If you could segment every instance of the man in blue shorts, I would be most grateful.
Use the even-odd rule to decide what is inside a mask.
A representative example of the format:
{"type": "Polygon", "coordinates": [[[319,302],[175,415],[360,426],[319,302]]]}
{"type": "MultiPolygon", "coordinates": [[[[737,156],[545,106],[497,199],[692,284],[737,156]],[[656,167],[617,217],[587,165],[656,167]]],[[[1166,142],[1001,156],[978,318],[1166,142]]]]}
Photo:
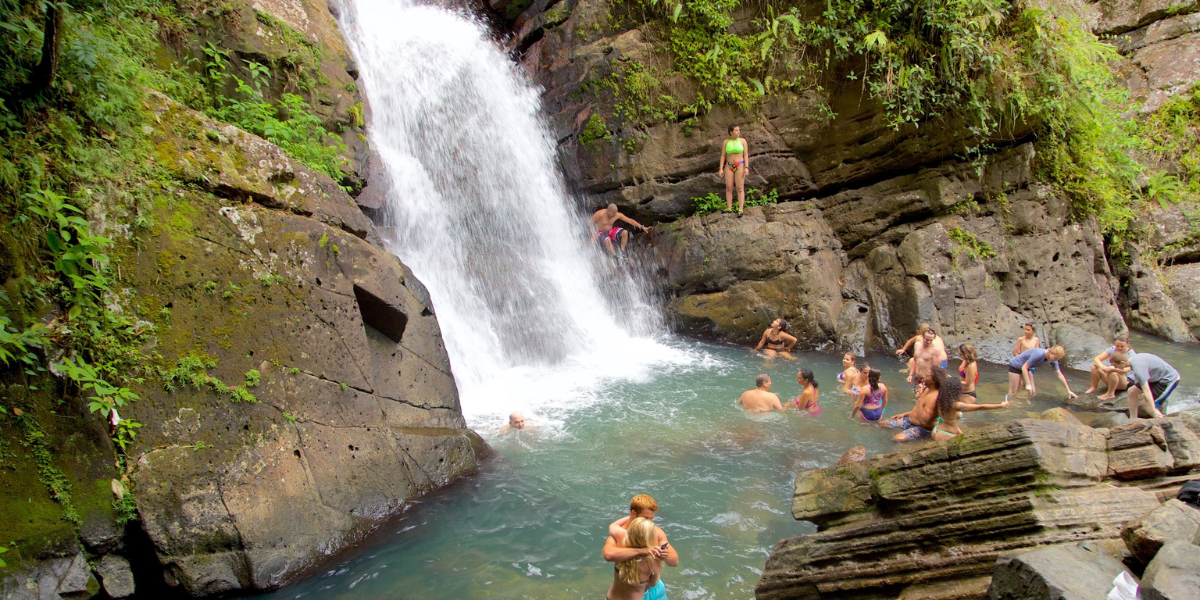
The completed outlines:
{"type": "Polygon", "coordinates": [[[1134,421],[1139,418],[1139,407],[1143,408],[1155,418],[1163,416],[1161,409],[1180,381],[1179,372],[1158,356],[1146,353],[1139,353],[1133,356],[1129,356],[1123,353],[1116,353],[1109,358],[1114,367],[1119,365],[1128,366],[1130,371],[1127,375],[1128,380],[1129,418],[1134,421]]]}
{"type": "MultiPolygon", "coordinates": [[[[605,560],[616,563],[640,557],[639,549],[628,549],[623,547],[627,533],[626,527],[635,518],[640,517],[652,520],[659,507],[651,495],[639,494],[630,500],[630,514],[610,524],[608,537],[602,551],[605,560]]],[[[658,546],[651,548],[651,555],[664,560],[666,566],[677,567],[679,563],[679,557],[673,546],[669,544],[665,532],[655,525],[655,532],[658,546]]],[[[658,583],[645,592],[643,600],[666,600],[665,586],[660,578],[658,583]]]]}
{"type": "Polygon", "coordinates": [[[1014,398],[1023,380],[1031,398],[1037,393],[1036,383],[1031,373],[1034,368],[1048,364],[1052,366],[1058,378],[1068,392],[1069,397],[1073,399],[1078,397],[1071,389],[1065,377],[1062,373],[1058,362],[1066,356],[1063,346],[1057,345],[1049,349],[1035,348],[1027,350],[1012,358],[1009,363],[1009,374],[1010,388],[1009,395],[1014,398]]]}

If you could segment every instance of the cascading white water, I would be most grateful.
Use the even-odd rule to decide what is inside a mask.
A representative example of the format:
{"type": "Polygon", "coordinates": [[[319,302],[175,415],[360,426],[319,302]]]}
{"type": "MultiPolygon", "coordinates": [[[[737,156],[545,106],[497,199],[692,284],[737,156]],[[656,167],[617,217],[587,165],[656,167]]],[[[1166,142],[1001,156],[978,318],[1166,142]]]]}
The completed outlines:
{"type": "Polygon", "coordinates": [[[371,109],[368,129],[387,171],[391,190],[387,210],[389,246],[429,288],[467,417],[535,409],[572,391],[577,394],[610,377],[641,377],[656,363],[677,361],[679,354],[653,340],[660,328],[655,311],[643,300],[632,278],[588,245],[588,218],[572,209],[554,158],[554,144],[540,122],[538,94],[491,41],[482,25],[443,8],[417,5],[410,0],[349,0],[341,22],[360,67],[362,87],[371,109]]]}

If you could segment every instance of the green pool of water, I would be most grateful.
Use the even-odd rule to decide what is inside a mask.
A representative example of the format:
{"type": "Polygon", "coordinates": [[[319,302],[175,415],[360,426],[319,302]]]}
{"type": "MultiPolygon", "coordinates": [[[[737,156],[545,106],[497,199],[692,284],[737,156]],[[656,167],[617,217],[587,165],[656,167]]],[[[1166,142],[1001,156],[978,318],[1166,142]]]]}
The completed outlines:
{"type": "MultiPolygon", "coordinates": [[[[498,452],[478,475],[418,503],[366,543],[309,578],[266,597],[327,599],[602,598],[612,579],[612,568],[600,555],[609,522],[626,514],[629,498],[638,493],[651,493],[661,505],[657,520],[681,554],[681,565],[663,574],[670,598],[751,598],[769,550],[779,539],[815,531],[814,526],[790,518],[790,499],[796,473],[835,464],[848,447],[864,445],[872,455],[895,449],[890,430],[847,418],[852,401],[834,386],[841,356],[802,353],[796,361],[767,361],[740,348],[680,341],[702,357],[689,366],[671,367],[641,383],[612,383],[595,390],[584,407],[553,412],[554,424],[508,436],[497,436],[494,422],[472,423],[498,452]],[[761,371],[772,375],[775,390],[786,400],[799,392],[794,376],[801,365],[813,370],[822,386],[820,417],[794,413],[747,417],[733,402],[761,371]]],[[[1018,398],[1008,410],[972,413],[963,419],[965,430],[1062,405],[1062,387],[1049,375],[1039,377],[1040,395],[1033,400],[1018,398]]],[[[1139,335],[1134,347],[1171,359],[1185,376],[1172,410],[1195,406],[1198,387],[1188,376],[1200,362],[1196,347],[1169,344],[1139,335]]],[[[885,370],[884,382],[894,387],[888,415],[910,410],[914,402],[897,359],[877,354],[866,359],[885,370]]],[[[978,389],[981,403],[1002,401],[1008,383],[1004,367],[984,364],[978,389]]],[[[1087,373],[1069,372],[1073,388],[1086,390],[1087,373]]],[[[564,397],[564,408],[577,404],[564,397]]]]}

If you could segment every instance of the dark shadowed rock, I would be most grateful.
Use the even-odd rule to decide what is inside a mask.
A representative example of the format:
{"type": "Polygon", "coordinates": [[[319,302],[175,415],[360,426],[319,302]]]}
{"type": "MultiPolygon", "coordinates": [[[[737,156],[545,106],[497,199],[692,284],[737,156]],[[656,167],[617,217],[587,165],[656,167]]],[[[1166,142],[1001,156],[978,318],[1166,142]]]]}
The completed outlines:
{"type": "Polygon", "coordinates": [[[1105,598],[1112,586],[1113,579],[1126,570],[1120,561],[1104,553],[1089,550],[1079,545],[1072,544],[1043,548],[1011,556],[1004,556],[998,559],[987,596],[988,600],[1093,600],[1105,598]]]}
{"type": "Polygon", "coordinates": [[[1122,531],[1122,536],[1134,557],[1144,564],[1149,563],[1164,545],[1173,541],[1179,541],[1191,544],[1200,532],[1200,510],[1181,501],[1173,499],[1139,519],[1128,524],[1122,531]]]}
{"type": "Polygon", "coordinates": [[[1200,597],[1200,546],[1182,541],[1175,540],[1165,543],[1151,561],[1145,571],[1139,593],[1144,600],[1194,600],[1200,597]]]}

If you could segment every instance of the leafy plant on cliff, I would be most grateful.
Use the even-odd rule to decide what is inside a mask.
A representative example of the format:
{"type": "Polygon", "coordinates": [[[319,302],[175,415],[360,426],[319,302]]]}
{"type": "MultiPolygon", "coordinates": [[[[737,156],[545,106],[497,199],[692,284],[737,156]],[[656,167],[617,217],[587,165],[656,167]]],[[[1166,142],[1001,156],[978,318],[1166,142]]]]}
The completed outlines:
{"type": "Polygon", "coordinates": [[[71,494],[72,486],[64,473],[53,464],[53,454],[46,443],[46,436],[31,415],[16,416],[17,422],[23,433],[22,445],[26,447],[39,471],[39,480],[47,489],[51,497],[63,507],[62,520],[78,525],[81,519],[73,503],[71,494]]]}
{"type": "Polygon", "coordinates": [[[949,238],[960,247],[973,257],[979,260],[984,260],[994,258],[997,256],[991,246],[974,234],[958,227],[954,227],[947,232],[949,238]]]}

